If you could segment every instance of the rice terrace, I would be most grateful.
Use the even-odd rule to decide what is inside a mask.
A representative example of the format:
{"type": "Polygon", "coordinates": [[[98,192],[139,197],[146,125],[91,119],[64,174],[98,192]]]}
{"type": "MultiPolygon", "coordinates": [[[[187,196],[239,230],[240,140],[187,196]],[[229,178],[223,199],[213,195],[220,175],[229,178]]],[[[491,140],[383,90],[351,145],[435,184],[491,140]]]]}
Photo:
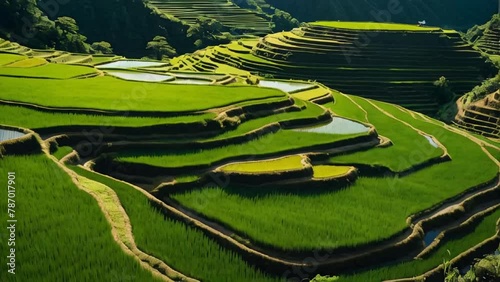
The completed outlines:
{"type": "Polygon", "coordinates": [[[0,281],[206,281],[217,282],[432,281],[500,281],[500,15],[497,1],[468,1],[352,0],[318,1],[321,9],[303,0],[253,0],[57,1],[14,0],[0,2],[0,175],[3,185],[0,200],[0,281]],[[469,19],[451,16],[481,9],[469,19]],[[308,16],[297,7],[310,9],[308,16]]]}

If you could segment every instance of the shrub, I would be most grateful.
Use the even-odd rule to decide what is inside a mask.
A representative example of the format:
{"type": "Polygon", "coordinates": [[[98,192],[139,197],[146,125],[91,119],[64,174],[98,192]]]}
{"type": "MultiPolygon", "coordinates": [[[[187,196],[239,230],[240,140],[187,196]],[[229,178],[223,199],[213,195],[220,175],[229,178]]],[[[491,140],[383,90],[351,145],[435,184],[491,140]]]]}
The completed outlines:
{"type": "Polygon", "coordinates": [[[447,78],[443,76],[442,76],[432,84],[436,87],[434,91],[434,95],[436,99],[439,104],[444,104],[452,100],[455,96],[449,85],[449,82],[447,78]]]}

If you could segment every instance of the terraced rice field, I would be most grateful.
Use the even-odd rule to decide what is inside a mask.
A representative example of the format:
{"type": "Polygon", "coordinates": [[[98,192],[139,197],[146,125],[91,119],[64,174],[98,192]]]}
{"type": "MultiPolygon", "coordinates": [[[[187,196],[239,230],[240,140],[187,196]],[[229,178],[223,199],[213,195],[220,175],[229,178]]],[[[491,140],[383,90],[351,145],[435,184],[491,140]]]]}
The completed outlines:
{"type": "Polygon", "coordinates": [[[481,135],[496,139],[500,138],[500,92],[498,91],[465,106],[462,98],[456,103],[461,107],[455,118],[454,123],[458,126],[462,128],[481,135]]]}
{"type": "Polygon", "coordinates": [[[342,92],[398,104],[410,109],[427,114],[435,114],[439,106],[435,97],[433,82],[443,76],[449,80],[452,90],[459,95],[464,94],[480,83],[480,77],[487,77],[495,72],[491,65],[486,64],[480,53],[463,40],[458,32],[429,27],[384,23],[318,22],[290,31],[267,35],[254,44],[245,44],[244,41],[234,42],[228,45],[207,48],[204,52],[197,52],[180,60],[173,60],[173,68],[179,69],[230,72],[236,73],[242,70],[262,75],[271,75],[277,78],[307,79],[316,80],[342,92]]]}
{"type": "Polygon", "coordinates": [[[338,176],[343,175],[349,172],[353,167],[347,166],[337,166],[323,165],[313,166],[313,170],[314,172],[313,177],[317,179],[326,178],[330,178],[338,176]]]}
{"type": "MultiPolygon", "coordinates": [[[[36,61],[40,61],[40,59],[59,64],[78,64],[91,65],[104,63],[121,59],[124,57],[113,55],[100,55],[80,54],[65,52],[66,51],[48,50],[32,49],[18,44],[18,43],[8,41],[0,38],[0,52],[3,53],[12,54],[11,57],[26,58],[26,56],[34,57],[36,60],[30,60],[31,62],[36,61]]],[[[4,65],[2,61],[0,61],[0,65],[4,65]]],[[[4,60],[8,58],[4,56],[4,60]]]]}
{"type": "Polygon", "coordinates": [[[490,55],[500,55],[500,24],[498,18],[498,16],[494,16],[492,20],[479,28],[483,30],[481,35],[477,38],[472,38],[473,42],[476,47],[490,55]]]}
{"type": "Polygon", "coordinates": [[[283,171],[297,169],[301,169],[303,166],[302,161],[303,157],[299,156],[292,156],[266,161],[236,163],[223,166],[220,169],[227,172],[258,173],[277,171],[283,171]]]}
{"type": "MultiPolygon", "coordinates": [[[[48,60],[44,63],[32,54],[0,53],[1,69],[15,69],[17,74],[0,73],[0,125],[6,126],[0,132],[0,174],[13,170],[20,176],[17,183],[19,198],[19,212],[25,216],[19,227],[19,261],[23,261],[21,279],[31,280],[46,276],[49,281],[73,280],[70,263],[82,270],[77,278],[92,281],[138,280],[143,281],[306,281],[318,274],[339,275],[341,281],[375,281],[418,276],[439,266],[443,259],[452,259],[487,241],[498,247],[495,225],[499,216],[499,146],[497,141],[474,135],[399,106],[343,93],[312,81],[261,79],[243,74],[219,75],[150,67],[152,62],[124,66],[125,70],[56,64],[48,60]],[[204,80],[213,85],[187,85],[192,80],[204,80]],[[162,78],[138,82],[136,75],[162,78]],[[26,128],[28,134],[13,132],[12,127],[26,128]],[[97,75],[91,76],[74,74],[83,69],[97,75]],[[444,231],[431,245],[427,238],[444,231]],[[181,84],[169,84],[163,77],[176,79],[181,84]],[[112,74],[126,74],[119,79],[112,74]]],[[[259,58],[263,66],[280,65],[249,53],[238,58],[259,58]]],[[[244,42],[238,48],[257,48],[259,43],[244,42]]]]}
{"type": "Polygon", "coordinates": [[[154,7],[166,14],[171,15],[190,24],[195,23],[196,18],[202,15],[209,18],[213,18],[219,21],[224,25],[230,28],[236,28],[257,35],[261,35],[270,33],[270,22],[265,15],[252,11],[241,8],[229,1],[223,0],[211,0],[207,1],[193,0],[156,0],[148,2],[154,7]]]}

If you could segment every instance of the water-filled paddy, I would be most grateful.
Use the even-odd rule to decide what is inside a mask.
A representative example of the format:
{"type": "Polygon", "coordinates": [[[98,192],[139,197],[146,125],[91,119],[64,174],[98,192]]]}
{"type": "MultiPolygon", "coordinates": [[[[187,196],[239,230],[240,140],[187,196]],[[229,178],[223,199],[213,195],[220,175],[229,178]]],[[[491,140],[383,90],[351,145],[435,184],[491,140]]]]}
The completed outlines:
{"type": "Polygon", "coordinates": [[[431,230],[427,232],[426,231],[424,238],[424,240],[425,246],[429,246],[439,234],[442,231],[438,230],[431,230]]]}
{"type": "Polygon", "coordinates": [[[200,85],[208,85],[212,83],[213,82],[208,80],[192,79],[176,78],[175,80],[169,81],[169,83],[178,84],[183,84],[200,85]]]}
{"type": "Polygon", "coordinates": [[[313,133],[336,134],[354,134],[368,132],[370,128],[360,123],[354,121],[339,117],[333,117],[330,123],[322,126],[302,129],[295,129],[295,131],[308,132],[313,133]]]}
{"type": "Polygon", "coordinates": [[[266,87],[268,87],[278,89],[288,93],[293,92],[304,90],[314,87],[314,85],[313,84],[301,83],[294,82],[278,81],[266,80],[263,80],[259,81],[259,86],[266,87]]]}
{"type": "Polygon", "coordinates": [[[188,78],[212,80],[220,79],[227,76],[228,75],[222,74],[215,74],[195,73],[188,73],[178,72],[180,73],[174,72],[170,72],[167,74],[174,76],[178,78],[188,78]]]}
{"type": "Polygon", "coordinates": [[[98,68],[105,68],[124,69],[135,68],[148,67],[152,67],[165,65],[167,63],[157,62],[138,61],[126,60],[121,60],[123,61],[118,61],[100,65],[96,66],[98,68]]]}
{"type": "Polygon", "coordinates": [[[129,72],[113,71],[108,71],[107,73],[113,76],[123,79],[135,81],[152,82],[160,82],[174,79],[174,77],[167,75],[162,75],[150,73],[129,72]]]}
{"type": "Polygon", "coordinates": [[[18,138],[24,136],[25,134],[25,133],[17,131],[10,130],[0,129],[0,142],[18,138]]]}
{"type": "Polygon", "coordinates": [[[429,142],[433,147],[437,148],[439,147],[437,143],[435,142],[431,136],[425,135],[424,136],[429,142]]]}

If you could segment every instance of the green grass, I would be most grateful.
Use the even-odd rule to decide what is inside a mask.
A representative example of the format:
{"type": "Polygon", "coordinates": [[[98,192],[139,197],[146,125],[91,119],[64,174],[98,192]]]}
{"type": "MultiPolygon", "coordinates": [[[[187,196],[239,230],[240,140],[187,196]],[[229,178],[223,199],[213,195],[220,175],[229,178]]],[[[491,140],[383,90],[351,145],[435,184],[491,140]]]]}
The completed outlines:
{"type": "MultiPolygon", "coordinates": [[[[96,72],[96,70],[92,68],[88,67],[72,65],[46,64],[41,66],[27,67],[12,67],[8,66],[0,67],[0,76],[4,75],[5,76],[27,77],[42,78],[49,78],[66,79],[74,77],[83,75],[92,74],[96,72]]],[[[1,80],[5,80],[8,78],[0,78],[1,80]]],[[[22,83],[25,82],[24,78],[22,83]]],[[[41,81],[42,83],[45,81],[41,81]]]]}
{"type": "Polygon", "coordinates": [[[316,178],[328,178],[345,175],[345,174],[349,172],[352,168],[351,166],[337,166],[323,165],[319,165],[317,166],[313,166],[313,177],[316,178]]]}
{"type": "Polygon", "coordinates": [[[446,242],[433,252],[430,257],[420,260],[413,260],[379,268],[349,276],[343,276],[337,281],[342,282],[374,281],[378,281],[402,278],[409,278],[420,275],[442,264],[444,260],[450,260],[470,248],[480,243],[484,240],[494,235],[496,230],[496,224],[500,216],[500,209],[492,214],[485,217],[475,228],[472,232],[464,236],[456,238],[446,242]]]}
{"type": "Polygon", "coordinates": [[[154,83],[132,82],[109,77],[101,77],[85,79],[62,80],[23,79],[7,77],[1,77],[0,82],[0,99],[23,102],[55,107],[71,107],[126,111],[131,110],[174,112],[184,112],[204,110],[233,104],[250,100],[257,100],[275,97],[286,97],[285,93],[272,89],[263,89],[255,87],[205,86],[195,85],[174,85],[154,83]]]}
{"type": "Polygon", "coordinates": [[[60,160],[67,155],[73,151],[73,148],[68,146],[64,146],[62,147],[58,147],[57,151],[56,151],[52,154],[59,160],[60,160]]]}
{"type": "MultiPolygon", "coordinates": [[[[407,227],[406,220],[408,216],[432,206],[496,176],[498,168],[475,143],[462,136],[444,129],[440,126],[414,119],[409,115],[394,108],[397,116],[434,135],[448,148],[453,161],[438,164],[416,172],[402,178],[359,178],[348,188],[336,191],[299,191],[293,195],[278,190],[254,191],[233,186],[223,187],[207,187],[203,189],[172,195],[182,204],[230,226],[237,231],[260,243],[267,244],[283,249],[314,249],[326,247],[354,246],[387,238],[407,227]]],[[[412,150],[402,155],[403,161],[410,161],[412,150]]],[[[400,158],[388,153],[387,157],[400,158]]]]}
{"type": "MultiPolygon", "coordinates": [[[[358,163],[372,165],[381,165],[387,167],[396,172],[403,171],[432,158],[441,156],[443,153],[443,149],[433,147],[423,136],[403,123],[396,120],[386,115],[362,98],[352,96],[351,98],[368,112],[368,121],[375,126],[379,134],[389,138],[393,142],[392,146],[385,148],[380,148],[332,157],[330,161],[335,164],[358,163]]],[[[377,106],[382,106],[379,102],[377,106]]],[[[426,133],[432,134],[430,131],[426,133]]],[[[439,136],[434,136],[439,139],[439,136]]]]}
{"type": "Polygon", "coordinates": [[[26,59],[28,57],[21,55],[4,53],[0,53],[0,66],[3,65],[9,64],[14,62],[26,59]]]}
{"type": "Polygon", "coordinates": [[[209,165],[225,159],[237,156],[251,156],[255,157],[300,149],[306,146],[329,144],[335,141],[346,139],[362,135],[333,135],[312,133],[298,132],[287,130],[282,130],[274,134],[268,134],[258,139],[239,144],[225,146],[207,150],[157,150],[153,151],[149,150],[120,152],[117,157],[119,161],[134,163],[140,163],[169,168],[193,165],[209,165]]]}
{"type": "Polygon", "coordinates": [[[221,167],[222,170],[228,172],[256,173],[274,172],[292,170],[298,170],[303,168],[302,162],[302,156],[298,155],[293,156],[289,156],[281,158],[268,160],[245,162],[232,163],[221,167]]]}
{"type": "Polygon", "coordinates": [[[249,265],[238,255],[225,249],[212,240],[206,237],[202,232],[177,221],[167,218],[157,210],[152,207],[145,196],[128,185],[88,171],[78,167],[70,167],[79,174],[88,178],[102,183],[113,189],[117,194],[131,221],[134,237],[138,246],[142,251],[155,256],[182,273],[205,281],[222,282],[238,281],[245,282],[257,281],[262,282],[281,280],[269,277],[249,265]]]}
{"type": "Polygon", "coordinates": [[[441,29],[437,27],[420,27],[416,24],[413,25],[409,24],[389,23],[375,22],[357,22],[327,21],[320,21],[311,23],[311,25],[315,25],[327,27],[344,29],[363,30],[379,30],[402,31],[437,31],[441,29]]]}
{"type": "Polygon", "coordinates": [[[0,105],[0,113],[1,111],[0,120],[0,124],[13,125],[33,129],[45,128],[49,127],[71,125],[107,126],[137,127],[161,124],[172,124],[186,122],[197,122],[215,118],[215,113],[208,113],[197,115],[190,115],[164,118],[156,117],[140,117],[91,115],[66,113],[44,112],[22,107],[12,106],[0,105]]]}
{"type": "Polygon", "coordinates": [[[0,173],[5,180],[5,195],[0,202],[1,213],[0,217],[7,227],[7,173],[11,171],[16,173],[16,224],[16,276],[7,273],[7,256],[9,252],[6,238],[7,233],[3,232],[0,250],[2,254],[0,261],[4,268],[0,273],[0,281],[123,281],[131,279],[139,281],[158,281],[133,258],[125,254],[112,237],[110,227],[96,202],[91,196],[77,188],[66,174],[44,155],[34,155],[30,156],[6,156],[0,160],[0,173]]]}

